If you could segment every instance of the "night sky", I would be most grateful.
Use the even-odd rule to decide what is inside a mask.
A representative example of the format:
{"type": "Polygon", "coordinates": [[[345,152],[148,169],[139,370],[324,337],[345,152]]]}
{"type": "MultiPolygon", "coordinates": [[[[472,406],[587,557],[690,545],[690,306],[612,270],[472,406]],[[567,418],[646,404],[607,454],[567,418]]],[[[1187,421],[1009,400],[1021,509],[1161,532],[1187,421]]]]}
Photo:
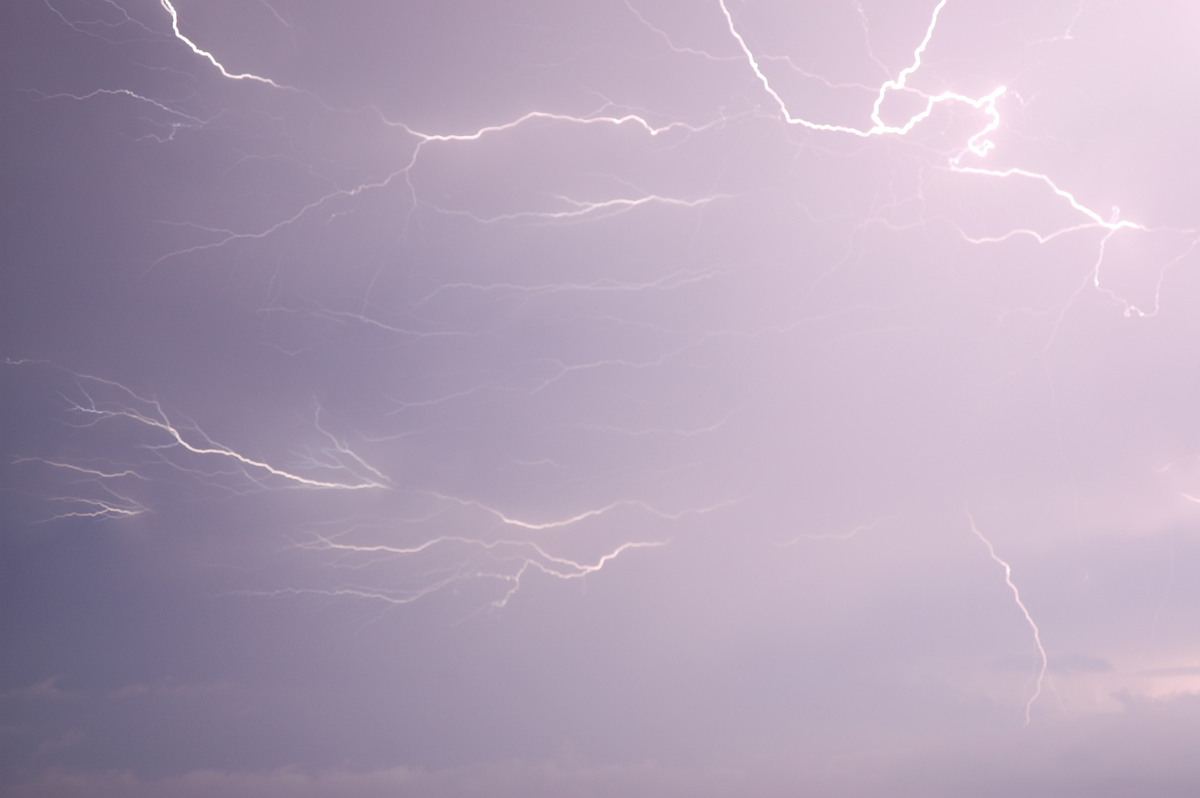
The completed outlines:
{"type": "Polygon", "coordinates": [[[554,798],[740,796],[1194,798],[1200,788],[1200,160],[1199,6],[1178,0],[578,0],[15,0],[0,10],[4,209],[0,237],[0,792],[9,796],[554,798]]]}

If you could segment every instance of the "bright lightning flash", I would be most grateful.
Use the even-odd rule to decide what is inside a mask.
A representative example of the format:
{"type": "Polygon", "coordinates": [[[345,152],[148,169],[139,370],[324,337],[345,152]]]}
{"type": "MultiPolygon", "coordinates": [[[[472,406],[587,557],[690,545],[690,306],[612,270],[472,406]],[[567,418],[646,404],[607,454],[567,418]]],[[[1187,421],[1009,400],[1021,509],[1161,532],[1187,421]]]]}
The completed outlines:
{"type": "MultiPolygon", "coordinates": [[[[449,225],[557,230],[642,214],[699,215],[742,196],[734,190],[669,191],[612,175],[585,193],[576,186],[543,193],[541,202],[483,209],[425,189],[420,165],[438,153],[465,153],[522,136],[590,135],[664,150],[719,133],[738,122],[768,123],[805,136],[805,146],[843,139],[865,146],[910,146],[912,158],[945,174],[1029,185],[1074,220],[1051,230],[1019,227],[978,235],[958,228],[964,242],[981,247],[1025,236],[1041,244],[1069,235],[1092,233],[1099,239],[1089,281],[1095,290],[1123,305],[1126,316],[1153,316],[1160,304],[1145,312],[1107,287],[1102,278],[1106,247],[1117,234],[1155,234],[1159,229],[1095,210],[1049,174],[1019,166],[987,166],[999,149],[995,141],[1010,94],[1003,84],[977,95],[920,89],[927,57],[951,0],[938,0],[907,65],[875,87],[857,125],[826,123],[797,112],[770,75],[786,58],[758,54],[727,0],[693,7],[692,14],[710,13],[726,38],[725,55],[682,45],[627,0],[630,15],[680,58],[702,58],[741,76],[770,109],[734,112],[717,106],[699,120],[668,119],[603,100],[574,111],[516,109],[496,121],[457,132],[433,132],[393,118],[374,106],[352,112],[335,109],[314,95],[252,72],[236,72],[188,35],[172,0],[159,0],[166,19],[139,23],[126,14],[106,30],[135,26],[187,47],[210,76],[261,86],[253,91],[315,104],[318,113],[368,115],[382,134],[396,137],[397,158],[361,181],[347,179],[289,202],[266,223],[204,224],[190,220],[170,222],[201,233],[204,240],[157,253],[150,266],[165,267],[207,253],[276,238],[322,216],[329,222],[398,186],[407,192],[408,206],[389,216],[403,239],[421,210],[449,225]],[[945,107],[972,118],[970,134],[936,155],[911,140],[945,107]],[[919,110],[896,122],[885,119],[885,105],[898,96],[919,102],[919,110]]],[[[357,570],[399,560],[413,564],[413,585],[399,590],[387,586],[388,575],[363,584],[248,592],[260,595],[324,595],[405,604],[469,580],[498,580],[505,587],[493,604],[506,604],[528,572],[574,580],[594,573],[629,551],[665,546],[672,536],[612,520],[635,515],[642,524],[677,524],[734,502],[652,501],[651,489],[611,488],[601,498],[554,510],[503,510],[474,497],[418,481],[404,484],[391,468],[351,446],[352,435],[332,432],[322,425],[319,406],[310,437],[290,464],[215,441],[196,425],[182,422],[160,402],[112,380],[72,373],[74,388],[61,394],[67,416],[78,429],[120,427],[144,462],[110,469],[90,462],[22,457],[97,485],[97,494],[52,498],[63,509],[52,518],[123,518],[149,510],[111,485],[152,479],[163,466],[200,483],[243,492],[285,489],[397,497],[414,518],[383,523],[381,537],[410,525],[430,524],[412,543],[361,542],[362,519],[344,521],[332,532],[319,525],[291,548],[323,557],[330,566],[357,570]],[[593,531],[608,521],[605,532],[619,538],[584,555],[561,541],[567,531],[593,531]]],[[[519,363],[525,372],[491,375],[482,369],[460,383],[424,386],[420,397],[397,401],[388,418],[460,407],[502,394],[519,404],[543,399],[573,379],[594,372],[656,372],[694,357],[704,367],[699,350],[721,338],[764,336],[793,328],[802,322],[721,331],[672,328],[655,320],[603,316],[623,329],[644,328],[682,338],[651,352],[532,356],[519,363]]],[[[518,282],[446,279],[413,302],[414,317],[455,296],[516,296],[520,308],[551,297],[613,295],[678,294],[720,273],[674,269],[663,279],[518,282]]],[[[165,145],[178,129],[203,130],[218,119],[127,88],[102,87],[74,93],[36,92],[42,101],[133,102],[163,117],[171,133],[155,139],[165,145]]],[[[487,337],[465,326],[405,327],[368,316],[366,298],[357,312],[310,302],[311,316],[331,323],[360,325],[399,339],[401,344],[487,337]]],[[[716,431],[735,410],[720,406],[681,435],[678,427],[616,419],[588,427],[624,438],[651,435],[698,436],[716,431]]],[[[1043,689],[1049,661],[1039,631],[1012,578],[1011,569],[969,517],[971,530],[999,566],[1034,639],[1040,663],[1033,693],[1025,705],[1026,724],[1043,689]]],[[[511,461],[528,467],[559,464],[550,453],[540,451],[511,461]]],[[[47,6],[75,31],[104,38],[102,26],[72,22],[47,1],[47,6]]],[[[376,445],[422,431],[416,428],[358,437],[376,445]]],[[[842,533],[796,538],[851,538],[891,517],[842,533]]],[[[1190,240],[1170,266],[1194,251],[1195,230],[1172,230],[1190,240]]],[[[804,72],[834,90],[848,86],[804,72]]],[[[280,315],[294,312],[273,301],[267,311],[280,315]]],[[[867,15],[856,5],[865,33],[867,15]]]]}

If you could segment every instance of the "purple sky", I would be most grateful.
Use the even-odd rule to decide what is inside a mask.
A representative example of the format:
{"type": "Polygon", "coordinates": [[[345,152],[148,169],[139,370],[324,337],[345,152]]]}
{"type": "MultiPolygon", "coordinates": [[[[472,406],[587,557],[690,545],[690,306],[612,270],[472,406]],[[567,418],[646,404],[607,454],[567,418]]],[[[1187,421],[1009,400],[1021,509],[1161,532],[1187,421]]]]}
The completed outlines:
{"type": "Polygon", "coordinates": [[[0,792],[17,797],[718,796],[1189,796],[1200,786],[1200,424],[1198,119],[1200,114],[1199,10],[1185,2],[1090,1],[442,0],[24,0],[0,10],[5,199],[0,327],[4,531],[0,539],[0,792]]]}

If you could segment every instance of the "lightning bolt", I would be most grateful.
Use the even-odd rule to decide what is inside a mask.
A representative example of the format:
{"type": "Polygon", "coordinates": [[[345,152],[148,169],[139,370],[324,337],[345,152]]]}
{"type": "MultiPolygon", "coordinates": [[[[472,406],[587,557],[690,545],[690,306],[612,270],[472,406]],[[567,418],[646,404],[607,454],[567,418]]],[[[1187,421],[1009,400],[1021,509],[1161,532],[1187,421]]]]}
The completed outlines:
{"type": "MultiPolygon", "coordinates": [[[[666,546],[670,539],[625,540],[588,557],[557,550],[572,545],[571,539],[540,540],[534,537],[493,537],[491,529],[496,526],[527,535],[568,532],[619,513],[635,513],[669,523],[717,511],[736,503],[729,501],[668,512],[642,499],[620,499],[558,518],[539,520],[522,517],[479,500],[429,489],[403,488],[322,423],[322,408],[318,404],[313,428],[324,445],[309,446],[302,458],[307,471],[328,471],[357,475],[357,479],[338,481],[314,478],[295,468],[285,468],[213,440],[197,426],[174,421],[158,400],[142,396],[120,382],[67,370],[45,361],[5,359],[8,366],[45,368],[67,375],[77,396],[60,393],[72,426],[81,431],[124,423],[133,449],[154,453],[162,465],[205,484],[241,492],[280,489],[353,492],[370,490],[410,496],[410,503],[432,502],[428,510],[405,521],[405,525],[461,524],[478,531],[474,534],[433,535],[411,545],[354,542],[353,535],[378,534],[353,521],[336,532],[314,531],[291,549],[328,558],[329,566],[359,571],[399,559],[412,562],[407,587],[357,583],[332,587],[234,591],[233,596],[354,598],[392,605],[407,604],[468,582],[494,582],[503,588],[489,604],[496,609],[506,606],[531,572],[569,581],[596,573],[627,552],[666,546]],[[232,464],[232,470],[210,472],[178,460],[180,455],[232,464]],[[150,432],[149,439],[136,433],[150,432]]],[[[79,519],[128,519],[152,510],[120,484],[152,484],[159,479],[149,464],[129,467],[20,456],[13,464],[44,467],[73,476],[78,493],[45,497],[57,509],[39,523],[79,519]]],[[[395,525],[386,525],[383,534],[396,534],[395,525]]]]}
{"type": "MultiPolygon", "coordinates": [[[[1165,272],[1192,252],[1197,244],[1196,229],[1151,228],[1141,223],[1119,218],[1119,210],[1115,208],[1109,218],[1082,203],[1074,193],[1062,187],[1047,174],[1019,167],[990,168],[966,162],[968,158],[983,159],[996,147],[991,137],[1001,126],[999,102],[1007,93],[1007,87],[1001,85],[982,95],[971,96],[948,90],[932,95],[911,87],[910,80],[921,69],[923,57],[935,34],[940,16],[949,0],[940,0],[934,7],[922,38],[914,50],[911,63],[879,86],[869,112],[870,126],[854,126],[818,122],[793,113],[788,104],[776,89],[738,28],[725,0],[718,0],[729,31],[764,91],[773,101],[785,122],[818,133],[847,135],[863,139],[886,136],[905,137],[930,118],[937,106],[959,104],[979,111],[985,122],[956,152],[949,155],[942,167],[954,173],[1005,180],[1023,180],[1042,185],[1084,220],[1046,233],[1022,227],[996,236],[972,236],[960,230],[964,240],[974,244],[997,243],[1019,236],[1027,236],[1042,244],[1061,236],[1086,230],[1102,230],[1098,256],[1092,271],[1092,282],[1095,288],[1123,306],[1124,316],[1151,316],[1158,312],[1159,302],[1157,289],[1153,309],[1146,311],[1100,285],[1105,248],[1112,235],[1123,230],[1142,232],[1170,232],[1187,236],[1191,239],[1180,254],[1162,267],[1159,278],[1159,286],[1165,272]],[[906,93],[924,99],[924,107],[899,124],[889,124],[883,120],[883,106],[889,95],[906,93]]],[[[1082,10],[1082,5],[1071,24],[1075,24],[1082,10]]]]}
{"type": "Polygon", "coordinates": [[[178,13],[171,0],[160,0],[161,6],[170,16],[171,26],[175,38],[184,43],[195,54],[206,60],[213,66],[226,78],[239,81],[251,81],[265,84],[277,89],[295,90],[291,87],[280,84],[269,78],[246,72],[240,73],[231,72],[210,52],[201,48],[194,42],[182,33],[178,13]]]}
{"type": "MultiPolygon", "coordinates": [[[[133,399],[148,406],[153,412],[147,413],[132,407],[105,408],[100,406],[81,388],[84,398],[82,402],[68,400],[71,411],[90,418],[84,424],[89,425],[112,419],[127,419],[139,426],[164,433],[174,443],[150,445],[150,448],[163,449],[174,445],[195,455],[210,455],[230,460],[253,471],[259,471],[305,487],[330,489],[355,490],[383,487],[385,483],[376,479],[356,482],[334,482],[315,479],[274,466],[264,461],[253,458],[213,441],[199,429],[193,432],[200,442],[193,442],[170,420],[158,401],[141,397],[119,383],[95,377],[79,375],[82,379],[88,379],[120,389],[133,399]]],[[[364,466],[374,475],[382,477],[378,470],[366,465],[361,458],[339,445],[338,451],[349,455],[354,462],[364,466]]]]}
{"type": "MultiPolygon", "coordinates": [[[[108,379],[62,369],[42,361],[7,359],[9,365],[47,365],[70,375],[79,398],[60,394],[69,415],[79,418],[72,425],[81,429],[129,421],[134,429],[154,433],[160,440],[141,444],[142,448],[167,456],[175,451],[231,463],[252,485],[261,486],[261,479],[273,477],[287,484],[305,488],[350,491],[386,488],[389,483],[388,478],[320,425],[318,416],[317,431],[334,445],[326,450],[333,458],[328,462],[314,463],[316,468],[345,472],[364,471],[368,476],[356,480],[334,481],[313,478],[250,456],[213,440],[198,427],[187,428],[172,421],[160,402],[139,395],[121,383],[108,379]],[[99,401],[94,397],[103,389],[110,395],[99,401]]],[[[107,471],[79,464],[32,457],[18,457],[15,462],[38,462],[99,480],[111,480],[128,477],[148,481],[149,477],[130,467],[119,471],[107,471]]],[[[99,515],[129,514],[114,506],[101,508],[99,515]]],[[[190,473],[198,473],[180,464],[168,461],[176,469],[190,473]]],[[[96,500],[78,499],[85,504],[96,500]]]]}
{"type": "Polygon", "coordinates": [[[784,546],[798,546],[802,541],[835,540],[843,541],[853,539],[862,533],[872,531],[884,523],[894,520],[896,516],[885,516],[864,524],[858,525],[850,529],[836,532],[809,533],[798,536],[783,543],[784,546]]]}
{"type": "Polygon", "coordinates": [[[1030,629],[1038,658],[1038,665],[1033,692],[1027,700],[1024,709],[1024,718],[1026,726],[1030,725],[1033,706],[1041,695],[1048,670],[1048,655],[1042,642],[1040,630],[1022,599],[1018,588],[1012,578],[1011,565],[997,554],[991,541],[979,530],[971,513],[967,511],[967,516],[972,533],[984,544],[991,559],[1003,569],[1005,582],[1012,594],[1014,601],[1030,629]]]}
{"type": "Polygon", "coordinates": [[[467,537],[448,536],[431,539],[410,547],[344,543],[321,535],[310,541],[296,544],[296,548],[307,551],[331,552],[338,556],[330,564],[361,570],[381,558],[410,558],[445,548],[464,550],[478,555],[464,557],[456,551],[449,565],[429,568],[419,586],[407,589],[354,585],[332,588],[285,588],[269,591],[240,591],[238,595],[268,597],[309,596],[339,598],[348,597],[394,605],[408,604],[471,580],[497,581],[508,585],[500,596],[490,602],[492,609],[503,609],[520,588],[522,581],[531,570],[562,580],[578,579],[599,571],[626,551],[667,546],[668,541],[630,541],[619,545],[590,562],[550,553],[540,544],[527,540],[502,540],[484,541],[467,537]],[[361,561],[351,565],[345,561],[351,556],[361,561]],[[365,554],[370,560],[361,560],[365,554]]]}

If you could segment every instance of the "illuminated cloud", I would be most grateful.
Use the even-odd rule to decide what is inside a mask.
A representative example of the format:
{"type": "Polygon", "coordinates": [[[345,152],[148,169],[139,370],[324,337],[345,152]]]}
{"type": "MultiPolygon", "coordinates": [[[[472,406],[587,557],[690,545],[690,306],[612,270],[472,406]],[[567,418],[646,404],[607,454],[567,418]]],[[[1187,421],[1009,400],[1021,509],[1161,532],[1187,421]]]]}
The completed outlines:
{"type": "Polygon", "coordinates": [[[1200,690],[1197,383],[1197,213],[1193,12],[1163,3],[818,2],[617,0],[571,3],[44,0],[7,11],[3,32],[8,206],[0,321],[5,440],[0,792],[16,795],[797,795],[1089,794],[1191,795],[1200,690]]]}

